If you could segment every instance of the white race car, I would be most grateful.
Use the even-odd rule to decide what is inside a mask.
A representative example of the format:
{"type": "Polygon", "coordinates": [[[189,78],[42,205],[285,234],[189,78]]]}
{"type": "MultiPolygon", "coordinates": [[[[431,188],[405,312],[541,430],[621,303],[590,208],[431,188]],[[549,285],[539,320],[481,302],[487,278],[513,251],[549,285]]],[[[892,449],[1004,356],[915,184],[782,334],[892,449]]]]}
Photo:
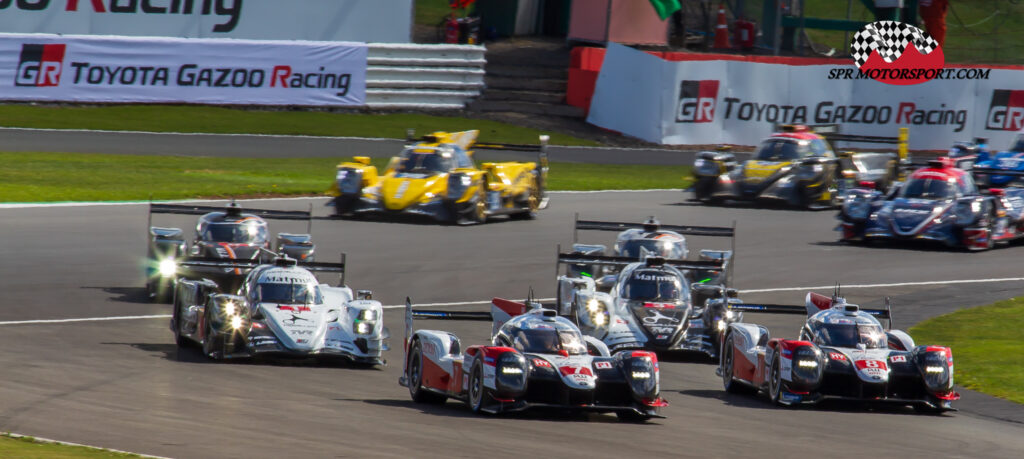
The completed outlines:
{"type": "Polygon", "coordinates": [[[251,268],[237,292],[223,292],[217,284],[209,279],[193,280],[182,278],[177,281],[171,327],[178,345],[200,344],[206,356],[215,359],[262,356],[293,357],[334,357],[365,364],[383,364],[382,352],[388,348],[389,331],[383,325],[382,306],[368,291],[360,290],[354,296],[351,289],[343,285],[344,263],[300,262],[281,256],[271,264],[260,264],[254,260],[190,259],[180,263],[187,266],[251,268]],[[342,286],[335,287],[319,283],[313,271],[342,272],[342,286]]]}

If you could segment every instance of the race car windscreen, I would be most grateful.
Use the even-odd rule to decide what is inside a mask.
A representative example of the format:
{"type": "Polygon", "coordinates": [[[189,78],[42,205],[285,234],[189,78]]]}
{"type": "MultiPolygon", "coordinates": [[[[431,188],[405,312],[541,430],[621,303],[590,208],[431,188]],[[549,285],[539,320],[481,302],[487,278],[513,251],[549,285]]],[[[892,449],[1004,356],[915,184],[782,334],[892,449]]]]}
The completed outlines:
{"type": "Polygon", "coordinates": [[[648,270],[635,270],[622,285],[621,297],[630,300],[657,301],[674,301],[679,299],[683,292],[683,279],[670,271],[648,270]]]}
{"type": "Polygon", "coordinates": [[[643,258],[645,250],[648,255],[658,256],[667,258],[676,259],[685,257],[685,244],[681,241],[675,241],[652,239],[631,239],[633,240],[624,241],[621,246],[621,256],[637,258],[643,258]]]}
{"type": "Polygon", "coordinates": [[[800,158],[806,150],[806,147],[802,148],[797,142],[781,139],[767,139],[759,147],[755,155],[755,159],[759,161],[791,161],[800,158]]]}
{"type": "Polygon", "coordinates": [[[541,329],[517,329],[513,335],[513,346],[524,353],[554,354],[561,350],[565,350],[571,355],[581,355],[587,352],[582,337],[578,332],[567,330],[558,330],[551,328],[541,329]]]}
{"type": "Polygon", "coordinates": [[[319,304],[323,303],[322,295],[318,285],[312,284],[290,283],[261,283],[259,286],[260,301],[266,303],[291,304],[319,304]]]}
{"type": "Polygon", "coordinates": [[[814,327],[815,342],[821,345],[849,348],[855,348],[860,344],[864,344],[867,349],[881,349],[887,347],[887,337],[880,325],[875,324],[833,323],[822,323],[814,327]]]}
{"type": "Polygon", "coordinates": [[[929,199],[933,200],[944,199],[954,197],[955,189],[947,180],[934,178],[913,178],[901,189],[900,196],[904,198],[915,199],[929,199]]]}
{"type": "Polygon", "coordinates": [[[241,223],[232,222],[228,223],[209,223],[204,229],[201,235],[201,240],[209,242],[239,243],[256,244],[264,244],[267,240],[267,227],[253,222],[245,222],[241,223]]]}
{"type": "Polygon", "coordinates": [[[448,158],[434,152],[417,152],[414,150],[405,153],[400,160],[396,170],[398,173],[431,174],[446,173],[451,169],[452,161],[448,158]]]}

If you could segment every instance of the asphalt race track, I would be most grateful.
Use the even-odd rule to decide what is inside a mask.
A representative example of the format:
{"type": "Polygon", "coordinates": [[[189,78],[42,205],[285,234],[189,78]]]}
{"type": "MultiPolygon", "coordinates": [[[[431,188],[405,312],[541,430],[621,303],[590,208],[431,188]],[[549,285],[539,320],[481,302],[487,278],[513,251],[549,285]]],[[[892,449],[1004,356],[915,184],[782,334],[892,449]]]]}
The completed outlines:
{"type": "MultiPolygon", "coordinates": [[[[0,430],[163,456],[184,457],[357,457],[380,456],[737,457],[864,456],[1017,457],[1024,448],[1024,407],[968,391],[957,406],[963,411],[937,416],[916,414],[909,408],[866,409],[844,403],[797,409],[772,408],[764,398],[725,395],[713,366],[699,356],[662,356],[661,391],[671,404],[662,418],[642,425],[619,423],[613,415],[520,414],[505,416],[474,416],[458,402],[439,407],[414,404],[399,384],[402,321],[399,308],[389,309],[384,317],[393,334],[389,365],[379,370],[306,363],[210,363],[194,349],[176,349],[165,317],[102,321],[19,323],[25,321],[169,314],[169,306],[146,302],[140,264],[145,253],[146,207],[142,205],[0,209],[0,239],[6,260],[0,265],[0,362],[0,430]]],[[[587,218],[637,220],[654,214],[667,223],[739,226],[735,287],[746,290],[846,284],[846,297],[865,306],[877,306],[890,294],[898,329],[955,309],[1020,295],[1024,281],[859,288],[852,285],[1019,277],[1020,246],[976,254],[927,248],[854,247],[836,244],[834,213],[702,207],[685,203],[681,192],[553,193],[551,205],[536,221],[501,221],[474,227],[450,227],[404,222],[358,222],[318,219],[312,227],[319,261],[334,260],[342,250],[348,254],[350,287],[371,290],[385,305],[399,305],[408,294],[419,304],[489,300],[492,296],[523,298],[531,284],[543,298],[554,296],[555,246],[571,244],[573,212],[587,218]]],[[[417,326],[457,332],[464,345],[484,342],[491,327],[481,322],[417,322],[417,326]]],[[[794,336],[802,317],[747,314],[745,321],[768,324],[774,336],[794,336]]],[[[804,291],[745,293],[747,301],[802,303],[804,291]]],[[[251,201],[250,206],[303,210],[308,200],[251,201]]],[[[190,228],[195,217],[160,215],[153,224],[190,228]]],[[[727,241],[690,238],[690,249],[728,247],[727,241]]],[[[303,222],[271,222],[271,231],[304,231],[303,222]]],[[[613,233],[590,233],[580,240],[612,243],[613,233]]],[[[317,214],[328,215],[322,199],[314,199],[317,214]]],[[[454,307],[483,310],[484,304],[454,307]]]]}

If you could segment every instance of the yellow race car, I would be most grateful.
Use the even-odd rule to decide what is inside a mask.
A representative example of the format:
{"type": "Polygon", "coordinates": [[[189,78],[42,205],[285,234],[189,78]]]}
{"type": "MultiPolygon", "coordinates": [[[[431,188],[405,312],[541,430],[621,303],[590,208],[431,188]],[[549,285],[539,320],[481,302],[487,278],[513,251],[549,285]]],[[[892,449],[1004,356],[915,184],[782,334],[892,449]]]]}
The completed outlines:
{"type": "Polygon", "coordinates": [[[548,199],[545,190],[548,167],[546,153],[547,135],[541,135],[539,145],[484,144],[476,142],[479,130],[457,132],[435,132],[406,147],[399,155],[392,158],[384,171],[379,172],[368,157],[355,157],[352,162],[343,162],[337,166],[336,180],[330,191],[334,197],[335,214],[346,219],[368,214],[394,215],[399,214],[428,216],[442,222],[461,224],[484,223],[490,216],[507,215],[515,219],[532,219],[538,210],[546,207],[548,199]],[[475,166],[472,148],[483,149],[533,150],[538,152],[538,160],[534,162],[490,162],[475,166]]]}

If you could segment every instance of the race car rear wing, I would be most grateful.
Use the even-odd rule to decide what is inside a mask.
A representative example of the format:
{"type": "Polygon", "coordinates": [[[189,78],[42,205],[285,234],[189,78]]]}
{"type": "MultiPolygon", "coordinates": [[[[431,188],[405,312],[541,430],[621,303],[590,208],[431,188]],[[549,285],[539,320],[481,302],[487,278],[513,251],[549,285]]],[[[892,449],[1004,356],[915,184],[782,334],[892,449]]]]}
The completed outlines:
{"type": "MultiPolygon", "coordinates": [[[[610,231],[620,232],[629,229],[643,229],[650,224],[640,223],[584,220],[580,220],[578,212],[575,215],[573,239],[574,243],[578,241],[578,231],[583,230],[610,231]]],[[[735,238],[735,221],[732,227],[693,226],[687,225],[673,225],[657,224],[657,229],[677,232],[682,235],[722,237],[735,238]]]]}
{"type": "Polygon", "coordinates": [[[666,265],[685,270],[722,270],[726,263],[723,259],[713,260],[695,260],[667,259],[659,257],[648,257],[644,259],[633,257],[595,255],[576,253],[562,253],[559,245],[556,265],[567,264],[605,265],[610,266],[625,266],[632,263],[645,262],[649,265],[666,265]]]}
{"type": "Polygon", "coordinates": [[[279,256],[271,263],[262,262],[258,259],[227,259],[211,257],[192,257],[183,259],[176,262],[179,267],[235,268],[250,269],[263,265],[274,264],[278,266],[298,266],[310,271],[336,273],[340,275],[339,285],[344,286],[346,258],[346,254],[342,253],[340,263],[322,262],[313,262],[298,260],[289,257],[279,256]]]}
{"type": "Polygon", "coordinates": [[[149,202],[148,226],[152,227],[152,214],[172,214],[195,215],[204,215],[213,212],[222,212],[230,210],[250,214],[265,219],[288,220],[307,220],[307,233],[311,233],[312,217],[312,203],[307,211],[289,211],[247,208],[240,208],[233,199],[231,204],[227,206],[215,206],[157,203],[149,202]]]}
{"type": "MultiPolygon", "coordinates": [[[[728,305],[728,308],[736,311],[761,313],[782,314],[808,315],[808,310],[806,306],[759,303],[733,303],[728,305]]],[[[888,320],[890,328],[892,327],[891,308],[887,297],[886,301],[887,309],[879,309],[857,308],[860,312],[864,312],[870,314],[875,317],[888,320]]]]}
{"type": "Polygon", "coordinates": [[[897,145],[898,158],[902,162],[907,161],[909,157],[909,152],[908,148],[909,140],[909,129],[906,127],[900,127],[898,131],[898,135],[894,137],[844,134],[840,132],[841,128],[840,124],[796,125],[780,124],[775,126],[775,132],[791,132],[799,130],[801,128],[805,128],[824,137],[830,142],[834,143],[843,141],[850,142],[887,144],[897,145]]]}

